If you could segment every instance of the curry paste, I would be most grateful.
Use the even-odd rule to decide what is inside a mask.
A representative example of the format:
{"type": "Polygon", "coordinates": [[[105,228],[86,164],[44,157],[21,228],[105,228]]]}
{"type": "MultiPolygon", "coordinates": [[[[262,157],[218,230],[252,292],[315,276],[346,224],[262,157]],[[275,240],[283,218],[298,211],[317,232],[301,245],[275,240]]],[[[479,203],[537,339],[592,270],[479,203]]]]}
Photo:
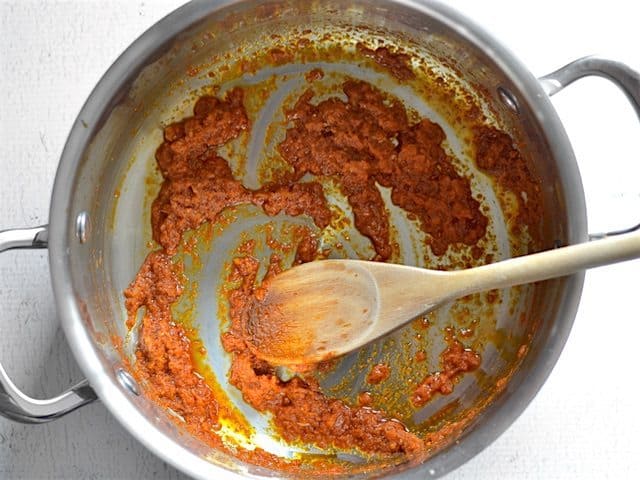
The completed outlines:
{"type": "MultiPolygon", "coordinates": [[[[378,261],[389,259],[393,249],[389,236],[389,222],[379,188],[390,188],[392,202],[414,217],[427,235],[432,251],[439,256],[454,244],[475,245],[486,233],[487,221],[471,191],[469,180],[458,174],[442,145],[446,137],[440,126],[425,118],[412,123],[403,105],[366,82],[352,80],[341,85],[347,101],[334,97],[315,103],[313,90],[308,90],[285,115],[291,124],[277,150],[292,170],[259,189],[250,190],[234,177],[226,160],[216,150],[251,128],[243,102],[243,90],[235,87],[222,98],[203,96],[196,102],[192,116],[164,128],[164,139],[155,156],[164,181],[152,207],[152,232],[159,249],[149,254],[136,277],[125,293],[129,328],[135,324],[140,308],[143,312],[133,372],[150,398],[179,417],[188,431],[213,447],[225,448],[218,435],[221,417],[227,416],[225,405],[197,372],[185,328],[172,318],[171,306],[182,294],[184,280],[180,266],[171,262],[186,233],[207,222],[215,222],[225,208],[241,204],[254,204],[268,214],[309,215],[319,230],[328,226],[333,218],[320,183],[302,178],[330,177],[338,183],[353,209],[356,228],[371,240],[378,261]]],[[[325,396],[312,375],[280,381],[273,366],[252,355],[242,332],[256,289],[259,261],[254,257],[252,245],[245,245],[234,260],[230,276],[240,285],[229,293],[231,325],[222,336],[223,347],[232,357],[229,380],[242,393],[243,399],[257,410],[272,413],[273,424],[283,439],[375,454],[420,454],[428,442],[408,431],[401,423],[371,408],[371,395],[363,391],[356,406],[325,396]]],[[[456,340],[441,355],[442,371],[426,377],[416,389],[411,401],[419,407],[437,393],[448,394],[461,373],[477,368],[481,359],[456,340]]],[[[496,129],[478,130],[480,167],[512,181],[501,158],[506,152],[513,161],[512,147],[496,129]]],[[[301,227],[298,233],[296,262],[310,261],[318,256],[318,244],[310,229],[301,227]]],[[[233,452],[255,463],[272,465],[277,460],[260,451],[248,453],[239,448],[233,452]]],[[[401,64],[390,64],[386,52],[365,51],[377,61],[405,76],[401,64]]],[[[381,383],[390,374],[387,365],[377,365],[368,377],[369,384],[381,383]]],[[[275,254],[271,259],[270,276],[285,268],[275,254]]],[[[323,74],[314,70],[313,79],[323,74]]]]}

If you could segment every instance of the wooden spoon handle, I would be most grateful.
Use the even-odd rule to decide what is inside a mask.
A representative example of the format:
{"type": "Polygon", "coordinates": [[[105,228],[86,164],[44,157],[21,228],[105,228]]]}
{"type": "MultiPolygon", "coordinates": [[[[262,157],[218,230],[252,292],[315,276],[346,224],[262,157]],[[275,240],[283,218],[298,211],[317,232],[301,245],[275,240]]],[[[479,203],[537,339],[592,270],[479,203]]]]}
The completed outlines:
{"type": "Polygon", "coordinates": [[[640,257],[640,232],[633,232],[551,250],[515,258],[463,271],[455,272],[456,286],[460,288],[456,294],[461,296],[496,288],[501,288],[565,276],[586,269],[629,260],[640,257]]]}

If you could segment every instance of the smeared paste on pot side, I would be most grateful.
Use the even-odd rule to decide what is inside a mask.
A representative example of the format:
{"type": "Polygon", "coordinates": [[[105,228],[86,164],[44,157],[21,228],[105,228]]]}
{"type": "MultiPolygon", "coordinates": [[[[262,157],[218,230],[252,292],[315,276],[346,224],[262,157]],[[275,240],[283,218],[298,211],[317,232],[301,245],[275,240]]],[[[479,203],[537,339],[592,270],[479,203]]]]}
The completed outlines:
{"type": "MultiPolygon", "coordinates": [[[[196,103],[193,116],[164,128],[164,141],[155,154],[164,181],[152,208],[153,237],[160,248],[149,254],[132,284],[125,292],[129,328],[133,326],[140,307],[143,311],[133,372],[151,399],[179,416],[189,432],[213,447],[226,448],[216,432],[220,429],[219,419],[230,413],[196,369],[185,329],[172,318],[171,307],[183,292],[181,267],[171,261],[183,239],[183,234],[207,222],[215,222],[224,208],[249,203],[261,207],[266,214],[308,215],[320,230],[331,223],[331,214],[320,183],[300,180],[307,174],[331,178],[338,183],[353,209],[356,228],[370,239],[376,253],[374,260],[385,261],[391,254],[388,217],[377,185],[390,188],[392,202],[415,217],[426,234],[434,254],[441,255],[453,244],[473,245],[486,234],[487,220],[472,195],[468,179],[458,174],[442,146],[445,136],[440,126],[426,119],[411,123],[402,104],[362,81],[346,81],[342,87],[348,101],[332,98],[313,104],[314,90],[308,90],[286,114],[291,125],[277,151],[294,170],[255,191],[246,188],[234,177],[226,160],[217,154],[217,149],[250,128],[241,87],[229,91],[224,99],[204,95],[196,103]]],[[[223,347],[232,357],[229,381],[241,391],[245,401],[258,410],[271,412],[274,426],[285,440],[374,454],[419,455],[430,440],[412,434],[399,422],[368,406],[371,400],[362,397],[358,407],[325,396],[311,374],[285,383],[277,378],[274,367],[252,355],[241,332],[261,280],[257,276],[259,260],[253,257],[252,244],[245,244],[233,262],[231,276],[240,286],[229,293],[231,326],[222,336],[223,347]]],[[[480,357],[452,338],[441,356],[442,372],[426,376],[417,387],[411,401],[419,407],[437,393],[450,394],[457,377],[480,366],[480,357]]],[[[492,156],[517,155],[509,137],[488,126],[476,135],[494,142],[482,143],[480,167],[498,176],[507,175],[504,162],[492,156]]],[[[309,228],[299,228],[296,262],[309,262],[317,256],[318,244],[309,228]]],[[[232,453],[248,461],[266,466],[281,465],[278,458],[259,450],[248,452],[239,447],[232,453]]],[[[274,254],[268,276],[285,268],[274,254]]],[[[383,381],[388,374],[380,369],[368,379],[372,383],[383,381]]]]}

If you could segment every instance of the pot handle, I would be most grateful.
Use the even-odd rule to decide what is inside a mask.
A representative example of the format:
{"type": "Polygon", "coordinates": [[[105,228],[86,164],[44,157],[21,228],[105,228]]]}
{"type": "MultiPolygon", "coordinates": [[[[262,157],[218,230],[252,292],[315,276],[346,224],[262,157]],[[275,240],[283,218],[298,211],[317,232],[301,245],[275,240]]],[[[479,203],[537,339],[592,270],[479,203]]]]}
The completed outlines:
{"type": "MultiPolygon", "coordinates": [[[[18,389],[9,377],[0,363],[0,414],[14,421],[25,423],[44,423],[61,417],[97,399],[96,395],[86,379],[82,381],[60,395],[49,399],[35,399],[28,396],[18,389]]],[[[13,249],[34,249],[47,248],[48,242],[48,230],[46,225],[32,228],[0,231],[0,253],[13,249]]]]}
{"type": "MultiPolygon", "coordinates": [[[[554,95],[578,79],[589,76],[599,76],[611,81],[623,91],[634,108],[640,120],[640,74],[623,63],[595,56],[587,56],[574,61],[549,74],[538,79],[544,91],[550,96],[554,95]]],[[[611,236],[634,232],[640,230],[640,224],[629,228],[612,232],[598,233],[589,235],[590,240],[605,238],[611,236]]]]}

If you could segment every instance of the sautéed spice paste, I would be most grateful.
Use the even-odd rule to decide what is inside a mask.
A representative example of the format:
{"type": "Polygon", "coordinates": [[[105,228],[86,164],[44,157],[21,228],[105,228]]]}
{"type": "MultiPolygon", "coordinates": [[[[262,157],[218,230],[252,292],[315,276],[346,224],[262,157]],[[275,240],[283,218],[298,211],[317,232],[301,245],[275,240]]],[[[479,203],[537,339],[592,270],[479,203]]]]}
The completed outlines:
{"type": "MultiPolygon", "coordinates": [[[[171,261],[186,233],[208,222],[215,222],[226,208],[241,204],[253,204],[272,217],[282,212],[292,216],[308,215],[319,230],[329,226],[333,218],[320,182],[301,180],[310,176],[332,178],[339,186],[353,209],[355,227],[370,240],[376,253],[374,260],[386,261],[393,254],[389,222],[380,189],[389,188],[392,202],[417,219],[434,254],[443,255],[450,246],[458,244],[473,246],[486,234],[487,220],[472,195],[469,180],[457,172],[442,145],[446,137],[440,126],[427,119],[411,122],[403,105],[366,82],[351,80],[341,85],[347,101],[332,97],[316,103],[311,88],[285,113],[291,124],[277,150],[293,170],[259,189],[250,190],[234,177],[227,161],[216,150],[252,128],[243,103],[243,89],[234,87],[223,99],[205,95],[196,102],[193,116],[167,126],[155,157],[164,182],[152,206],[152,232],[159,249],[149,254],[125,294],[129,329],[136,323],[139,309],[143,310],[133,372],[150,398],[175,414],[189,432],[213,447],[226,449],[218,434],[221,418],[231,416],[226,403],[197,372],[185,327],[173,320],[171,307],[183,293],[183,272],[171,261]]],[[[231,323],[221,342],[232,358],[228,381],[241,391],[244,401],[259,411],[271,413],[275,427],[284,440],[376,454],[416,455],[424,451],[433,439],[422,439],[407,430],[402,423],[371,407],[371,393],[361,392],[356,407],[324,395],[313,375],[295,376],[288,382],[280,381],[273,366],[255,356],[248,347],[244,326],[254,302],[260,298],[259,260],[254,257],[255,244],[247,242],[238,249],[228,279],[240,285],[228,293],[231,323]]],[[[410,398],[417,408],[428,402],[436,393],[449,394],[459,376],[480,366],[480,357],[454,339],[441,355],[442,371],[424,378],[410,398]]],[[[496,175],[510,185],[517,180],[500,157],[505,154],[517,164],[517,154],[497,130],[478,130],[476,139],[480,167],[496,175]]],[[[295,230],[296,263],[312,261],[319,256],[317,239],[308,227],[295,230]]],[[[408,76],[406,58],[394,58],[386,49],[367,50],[363,52],[399,76],[408,76]]],[[[283,466],[285,461],[259,450],[248,452],[237,446],[233,454],[257,464],[283,466]]],[[[380,384],[390,375],[389,366],[379,363],[368,375],[368,384],[380,384]]],[[[276,255],[271,256],[268,276],[277,274],[283,266],[276,255]]],[[[529,197],[536,196],[536,185],[525,183],[529,197]]],[[[307,80],[322,78],[322,71],[314,72],[307,80]]],[[[415,361],[427,358],[424,352],[415,361]]]]}
{"type": "Polygon", "coordinates": [[[377,254],[375,260],[386,260],[391,256],[392,248],[389,238],[389,222],[379,187],[391,188],[391,198],[393,203],[418,218],[422,229],[429,235],[432,250],[437,255],[444,255],[449,245],[458,243],[473,245],[486,234],[487,219],[480,210],[478,201],[473,198],[468,179],[458,174],[442,146],[445,136],[440,126],[426,119],[410,125],[404,106],[396,100],[385,97],[382,92],[367,83],[359,81],[348,81],[342,86],[348,102],[332,98],[313,105],[313,91],[309,89],[286,115],[294,124],[287,132],[285,140],[279,145],[279,153],[294,169],[297,179],[308,173],[318,176],[327,176],[337,179],[353,210],[356,228],[371,240],[377,254]]]}

